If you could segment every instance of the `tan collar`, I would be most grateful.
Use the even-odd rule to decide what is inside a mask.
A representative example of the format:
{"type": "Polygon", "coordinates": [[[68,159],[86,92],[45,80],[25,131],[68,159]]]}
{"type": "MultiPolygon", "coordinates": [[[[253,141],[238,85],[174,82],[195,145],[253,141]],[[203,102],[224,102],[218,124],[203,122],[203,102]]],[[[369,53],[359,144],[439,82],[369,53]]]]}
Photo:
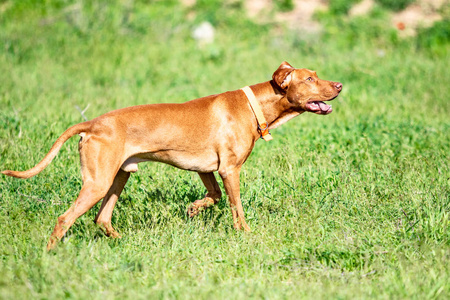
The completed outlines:
{"type": "Polygon", "coordinates": [[[244,87],[240,90],[243,90],[249,101],[251,107],[257,120],[258,125],[258,129],[262,138],[267,142],[268,141],[272,140],[273,138],[270,133],[268,128],[268,124],[260,107],[253,92],[249,86],[244,87]]]}

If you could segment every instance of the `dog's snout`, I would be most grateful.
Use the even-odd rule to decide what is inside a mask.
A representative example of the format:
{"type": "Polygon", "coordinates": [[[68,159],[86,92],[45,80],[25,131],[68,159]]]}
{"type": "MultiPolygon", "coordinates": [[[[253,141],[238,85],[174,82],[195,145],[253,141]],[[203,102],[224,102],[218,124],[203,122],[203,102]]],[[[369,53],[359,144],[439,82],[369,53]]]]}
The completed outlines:
{"type": "Polygon", "coordinates": [[[336,89],[340,92],[341,91],[343,86],[342,83],[338,82],[337,81],[334,85],[336,89]]]}

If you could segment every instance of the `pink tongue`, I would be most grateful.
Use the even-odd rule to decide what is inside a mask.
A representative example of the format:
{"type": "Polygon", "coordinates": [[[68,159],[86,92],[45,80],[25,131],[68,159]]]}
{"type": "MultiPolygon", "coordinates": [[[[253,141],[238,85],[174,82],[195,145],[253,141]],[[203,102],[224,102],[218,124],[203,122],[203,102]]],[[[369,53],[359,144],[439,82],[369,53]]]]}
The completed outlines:
{"type": "Polygon", "coordinates": [[[328,105],[323,102],[317,102],[317,105],[318,103],[320,109],[323,111],[328,111],[329,107],[329,105],[328,105]]]}

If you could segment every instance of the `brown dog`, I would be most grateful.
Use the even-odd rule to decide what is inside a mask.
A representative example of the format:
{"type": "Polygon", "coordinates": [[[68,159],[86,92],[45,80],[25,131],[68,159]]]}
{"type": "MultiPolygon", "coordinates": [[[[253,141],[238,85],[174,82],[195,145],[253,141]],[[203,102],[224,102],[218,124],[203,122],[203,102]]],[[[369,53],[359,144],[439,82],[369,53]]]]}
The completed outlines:
{"type": "Polygon", "coordinates": [[[251,230],[245,222],[240,196],[239,176],[241,167],[251,153],[255,143],[262,135],[267,140],[268,129],[273,129],[305,111],[321,114],[328,114],[332,112],[331,106],[324,103],[337,97],[342,89],[342,83],[320,80],[315,72],[305,69],[295,69],[285,61],[273,74],[272,80],[251,86],[250,93],[238,90],[197,99],[181,104],[156,104],[136,106],[112,111],[89,121],[72,126],[59,137],[43,160],[34,167],[26,171],[2,171],[3,174],[20,178],[29,178],[41,172],[54,158],[65,141],[77,133],[81,136],[79,147],[83,184],[79,195],[75,202],[58,220],[47,246],[48,250],[52,249],[76,220],[103,198],[102,204],[95,220],[103,229],[108,236],[119,237],[118,233],[112,228],[111,221],[113,209],[130,175],[138,170],[138,163],[146,161],[160,161],[183,169],[197,172],[208,191],[205,197],[192,203],[188,211],[189,216],[197,215],[200,209],[215,204],[221,197],[221,191],[213,173],[216,170],[222,178],[232,211],[235,229],[251,230]],[[256,118],[259,108],[267,122],[256,118]],[[258,104],[251,105],[248,98],[253,98],[258,104]]]}

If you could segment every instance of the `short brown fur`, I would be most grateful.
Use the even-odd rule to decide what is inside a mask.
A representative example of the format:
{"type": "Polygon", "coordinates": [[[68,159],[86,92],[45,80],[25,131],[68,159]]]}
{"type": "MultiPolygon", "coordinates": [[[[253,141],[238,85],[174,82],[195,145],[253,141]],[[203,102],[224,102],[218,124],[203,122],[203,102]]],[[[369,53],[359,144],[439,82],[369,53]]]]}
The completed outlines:
{"type": "MultiPolygon", "coordinates": [[[[208,207],[218,202],[222,194],[213,172],[217,171],[222,179],[231,209],[235,229],[251,230],[246,223],[240,197],[239,176],[241,167],[251,153],[255,143],[260,137],[256,119],[242,89],[193,100],[182,104],[156,104],[136,106],[113,111],[86,122],[72,126],[59,137],[43,160],[34,167],[26,171],[2,171],[3,174],[20,178],[29,178],[41,172],[54,158],[65,141],[77,133],[81,136],[79,147],[83,184],[79,195],[73,204],[58,220],[47,246],[48,250],[52,249],[77,219],[104,198],[95,220],[109,237],[120,237],[111,224],[112,211],[132,171],[136,172],[140,161],[160,161],[183,169],[197,172],[208,191],[205,197],[192,203],[187,212],[191,217],[197,215],[202,208],[208,207]]],[[[285,61],[273,74],[272,80],[251,86],[271,129],[306,111],[322,114],[327,114],[332,111],[330,106],[322,103],[336,98],[342,89],[342,83],[320,80],[315,72],[305,69],[295,69],[285,61]]]]}

